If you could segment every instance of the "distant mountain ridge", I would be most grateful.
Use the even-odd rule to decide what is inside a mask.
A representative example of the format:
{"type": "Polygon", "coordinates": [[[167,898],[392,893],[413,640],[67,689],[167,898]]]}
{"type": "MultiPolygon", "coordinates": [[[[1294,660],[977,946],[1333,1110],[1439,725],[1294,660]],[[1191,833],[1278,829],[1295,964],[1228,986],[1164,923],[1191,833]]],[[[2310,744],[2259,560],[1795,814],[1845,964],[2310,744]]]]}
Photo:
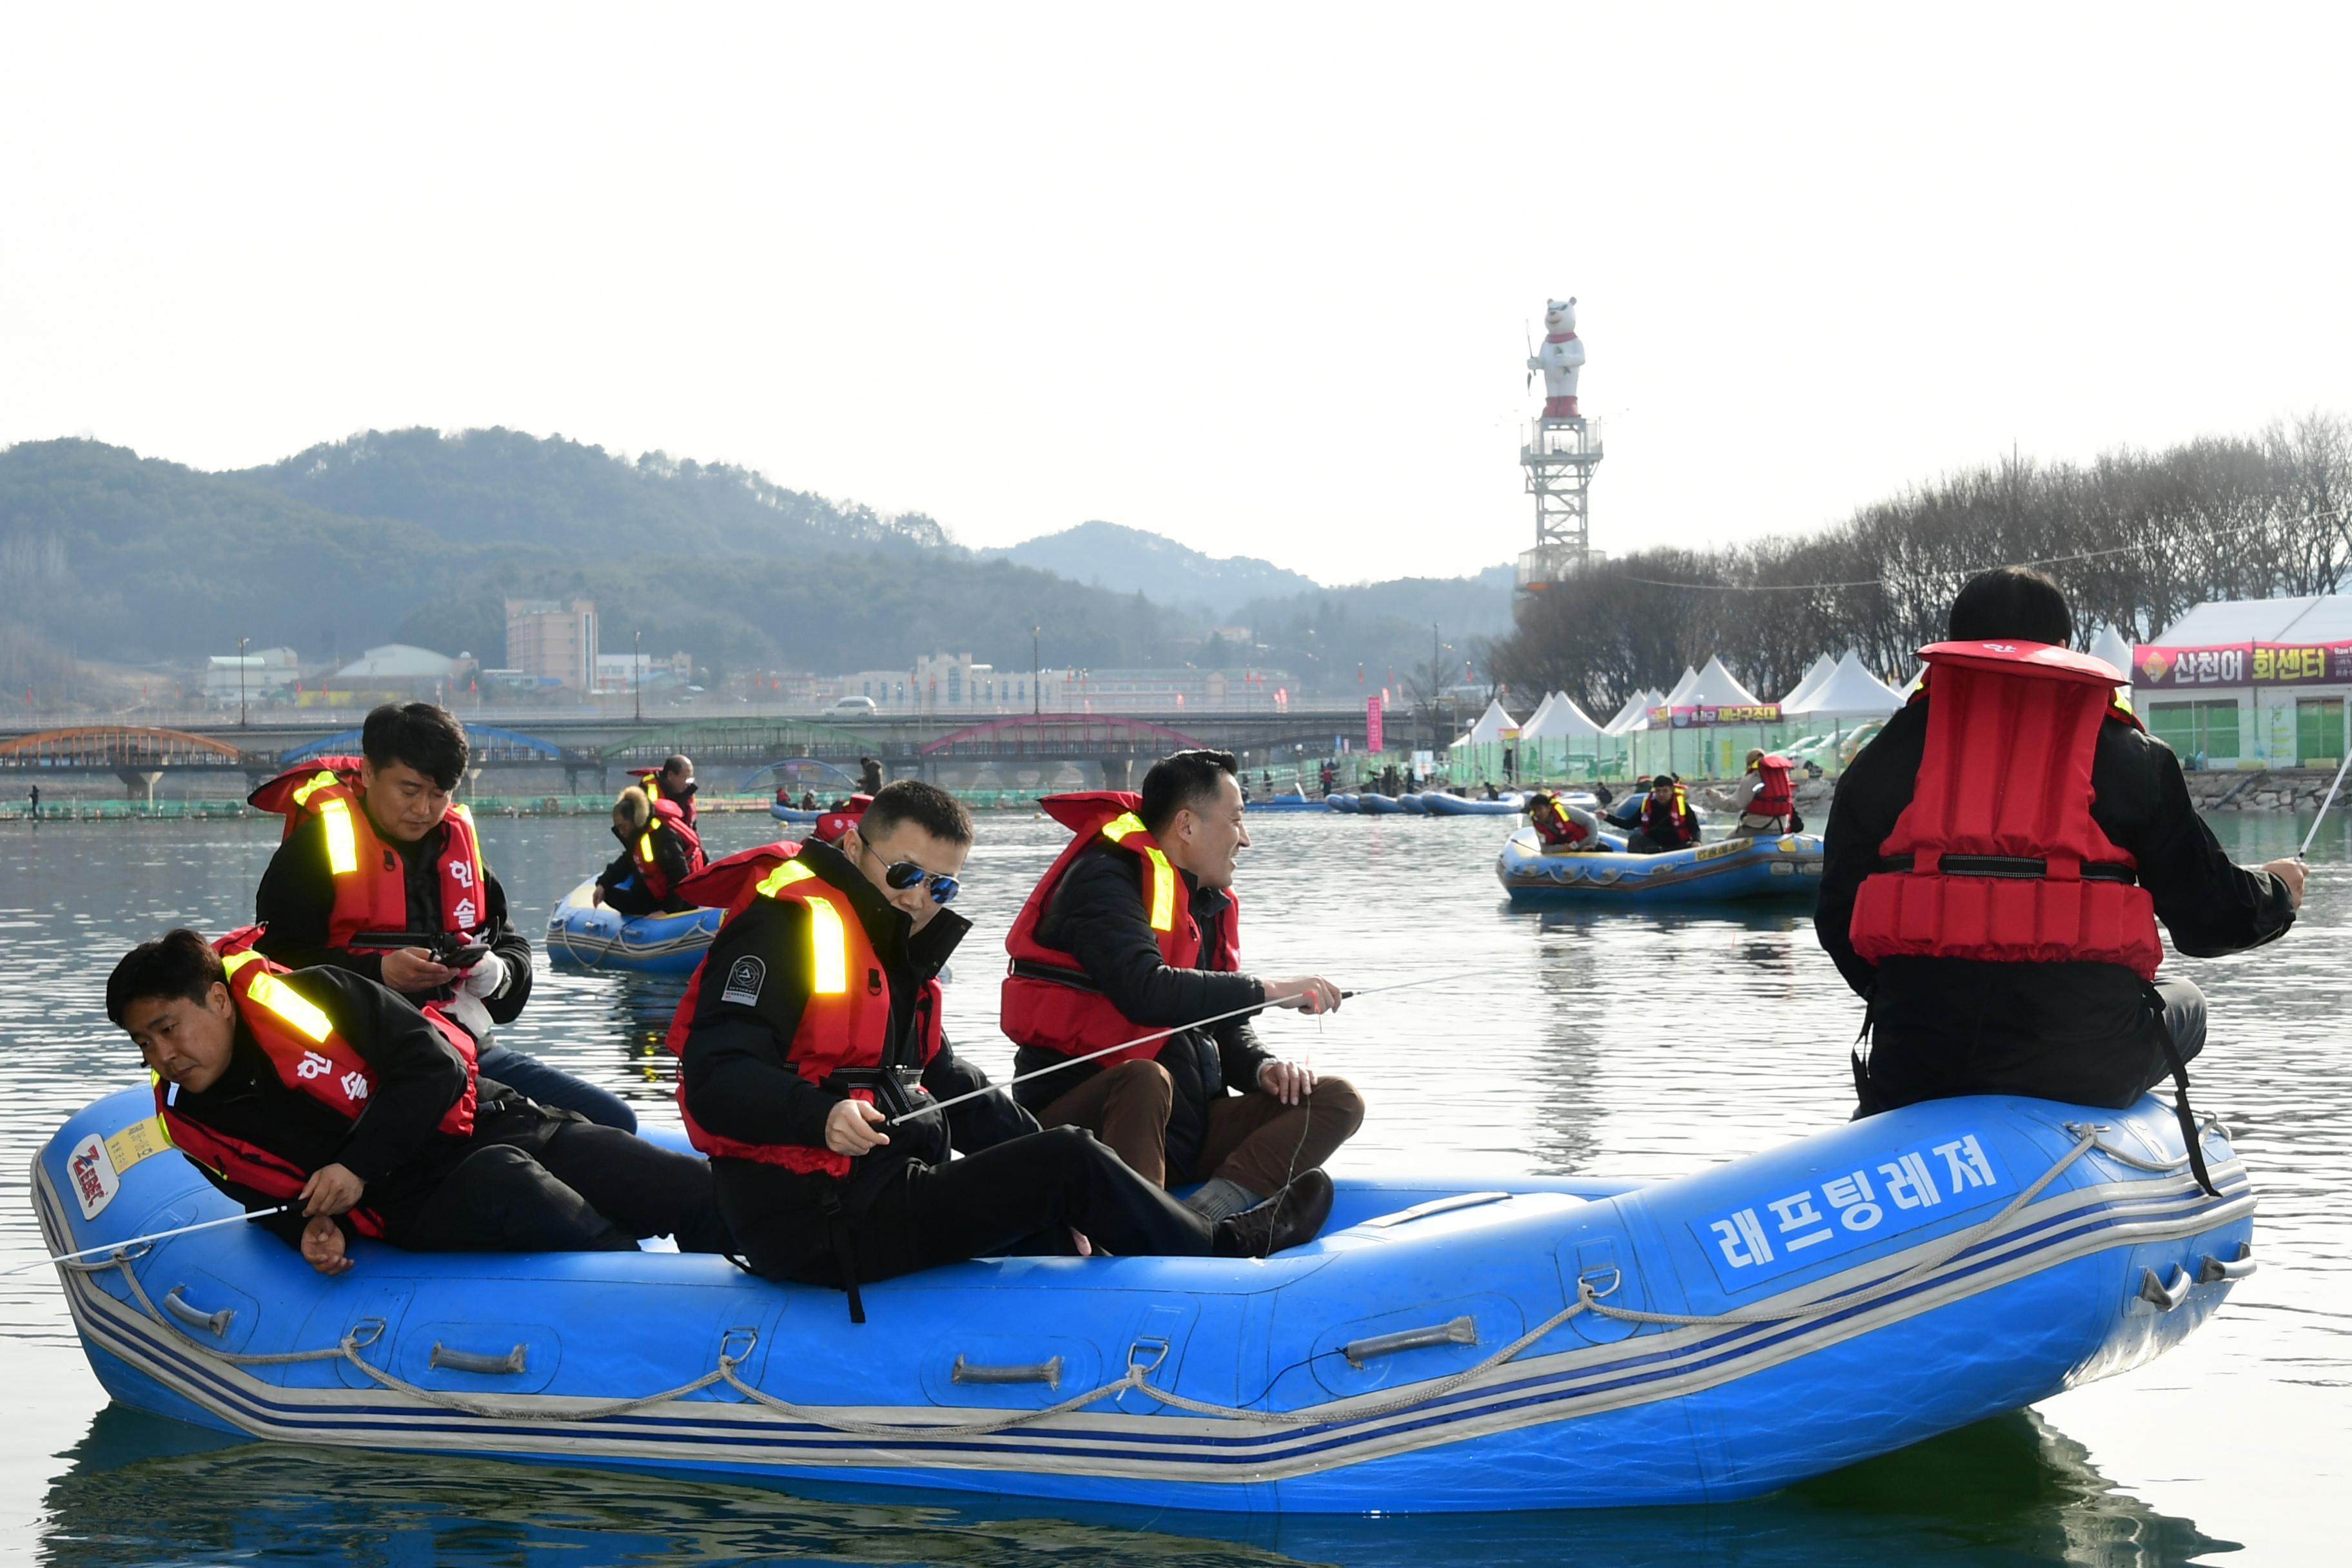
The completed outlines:
{"type": "Polygon", "coordinates": [[[1260,559],[1242,556],[1216,558],[1155,533],[1097,520],[1007,547],[975,551],[982,557],[1005,559],[1117,592],[1140,592],[1159,603],[1202,611],[1220,621],[1227,620],[1251,601],[1316,591],[1321,586],[1312,579],[1260,559]]]}

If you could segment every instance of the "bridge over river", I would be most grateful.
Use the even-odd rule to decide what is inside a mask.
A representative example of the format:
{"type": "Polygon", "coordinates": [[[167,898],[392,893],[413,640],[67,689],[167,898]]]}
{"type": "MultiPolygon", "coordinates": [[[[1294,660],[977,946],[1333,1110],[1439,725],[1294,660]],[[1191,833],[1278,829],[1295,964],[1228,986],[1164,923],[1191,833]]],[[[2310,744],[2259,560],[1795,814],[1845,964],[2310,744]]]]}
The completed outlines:
{"type": "MultiPolygon", "coordinates": [[[[470,786],[487,771],[561,770],[568,795],[617,786],[627,772],[683,751],[721,788],[751,788],[779,764],[814,763],[855,774],[861,758],[877,758],[889,774],[964,784],[989,772],[1009,785],[1016,774],[1055,772],[1070,763],[1098,770],[1107,786],[1129,787],[1151,759],[1178,748],[1206,746],[1235,751],[1254,767],[1328,754],[1340,736],[1363,743],[1363,713],[1357,709],[1291,710],[1184,717],[1077,713],[1006,714],[984,718],[878,715],[844,720],[752,715],[693,716],[667,721],[597,716],[460,715],[474,748],[470,786]]],[[[272,716],[250,721],[165,728],[102,721],[42,730],[21,723],[0,729],[0,777],[22,786],[63,775],[112,773],[135,798],[177,774],[241,774],[248,788],[305,759],[358,752],[359,731],[345,719],[307,721],[272,716]]]]}

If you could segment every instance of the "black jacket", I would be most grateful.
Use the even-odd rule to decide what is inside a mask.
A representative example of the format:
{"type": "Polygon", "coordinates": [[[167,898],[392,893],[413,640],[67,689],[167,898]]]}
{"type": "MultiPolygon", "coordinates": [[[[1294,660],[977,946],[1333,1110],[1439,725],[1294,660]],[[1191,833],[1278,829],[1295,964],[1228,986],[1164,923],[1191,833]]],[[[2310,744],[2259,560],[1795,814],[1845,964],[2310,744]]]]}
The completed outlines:
{"type": "MultiPolygon", "coordinates": [[[[2147,993],[2136,973],[2122,965],[2087,963],[2033,963],[1903,956],[1874,964],[1855,953],[1848,932],[1858,889],[1913,793],[1927,739],[1927,700],[1918,700],[1891,718],[1841,777],[1826,829],[1823,879],[1815,921],[1818,938],[1856,994],[1869,1000],[1874,1043],[1869,1069],[1873,1092],[1886,1106],[1969,1093],[2017,1093],[2094,1105],[2126,1106],[2166,1074],[2162,1047],[2147,993]]],[[[2178,762],[2168,748],[2117,717],[2100,729],[2094,762],[2092,818],[2113,843],[2132,856],[2176,952],[2200,957],[2227,954],[2275,940],[2294,922],[2293,899],[2280,878],[2234,866],[2195,811],[2178,762]]]]}
{"type": "MultiPolygon", "coordinates": [[[[1253,976],[1212,969],[1174,969],[1164,963],[1146,910],[1139,864],[1133,857],[1101,845],[1072,862],[1037,925],[1036,937],[1043,945],[1069,953],[1108,1001],[1141,1033],[1265,1003],[1265,986],[1253,976]]],[[[1246,1017],[1235,1017],[1204,1029],[1185,1029],[1160,1045],[1157,1058],[1170,1073],[1174,1091],[1166,1142],[1167,1166],[1177,1181],[1194,1168],[1206,1138],[1208,1105],[1232,1089],[1244,1093],[1256,1088],[1258,1072],[1272,1055],[1260,1046],[1246,1017]]],[[[1192,913],[1202,931],[1204,962],[1219,950],[1223,922],[1233,918],[1233,900],[1221,890],[1203,889],[1189,872],[1182,874],[1192,913]]],[[[1034,1112],[1105,1069],[1098,1061],[1076,1063],[1019,1085],[1015,1096],[1034,1112]]],[[[1050,1068],[1063,1058],[1041,1047],[1023,1047],[1015,1056],[1018,1075],[1050,1068]]]]}
{"type": "Polygon", "coordinates": [[[629,836],[614,834],[623,839],[621,851],[596,878],[596,885],[603,891],[605,904],[626,915],[640,915],[657,911],[678,912],[697,907],[676,890],[691,873],[690,862],[679,837],[656,821],[652,826],[655,858],[673,890],[665,898],[656,899],[646,886],[635,860],[629,836]]]}
{"type": "MultiPolygon", "coordinates": [[[[475,1140],[442,1133],[436,1125],[463,1092],[466,1068],[453,1047],[415,1007],[382,985],[334,966],[315,966],[285,975],[285,984],[325,1012],[336,1031],[369,1065],[373,1085],[365,1108],[354,1121],[282,1084],[241,1020],[237,1026],[230,1067],[221,1079],[202,1093],[170,1089],[173,1110],[205,1125],[280,1155],[308,1173],[339,1163],[366,1184],[360,1204],[385,1217],[389,1240],[399,1242],[402,1219],[425,1199],[472,1147],[475,1140]]],[[[522,1114],[561,1120],[489,1079],[478,1081],[477,1137],[487,1122],[522,1114]]],[[[273,1206],[280,1201],[206,1172],[215,1185],[252,1210],[273,1206]]],[[[260,1222],[291,1244],[298,1244],[306,1221],[296,1212],[260,1222]]]]}
{"type": "MultiPolygon", "coordinates": [[[[808,1080],[793,1065],[799,1022],[811,993],[809,915],[801,902],[762,898],[724,925],[702,967],[697,1006],[681,1054],[687,1109],[711,1133],[743,1142],[824,1147],[825,1120],[844,1095],[808,1080]],[[749,996],[728,981],[740,972],[749,977],[749,996]]],[[[810,840],[798,858],[848,901],[880,962],[891,1001],[886,1056],[912,1062],[925,982],[938,973],[970,926],[950,910],[939,910],[920,932],[834,847],[810,840]]],[[[772,1176],[802,1184],[803,1206],[814,1214],[831,1197],[856,1212],[912,1160],[943,1161],[950,1145],[969,1153],[1039,1129],[1035,1120],[1001,1091],[887,1129],[891,1142],[855,1161],[846,1183],[773,1167],[772,1176]]],[[[989,1083],[982,1070],[957,1058],[942,1033],[940,1048],[920,1075],[923,1087],[934,1099],[947,1099],[989,1083]]]]}
{"type": "MultiPolygon", "coordinates": [[[[266,929],[255,945],[267,958],[291,969],[330,964],[381,984],[383,955],[328,946],[334,900],[334,878],[328,862],[323,821],[314,816],[283,841],[264,873],[256,898],[256,921],[266,929]]],[[[529,941],[512,927],[502,885],[484,868],[484,899],[488,942],[503,963],[507,977],[501,991],[482,1001],[493,1023],[503,1026],[520,1015],[531,987],[531,951],[529,941]]],[[[441,887],[435,862],[449,834],[445,822],[410,847],[390,844],[402,858],[410,931],[436,931],[442,927],[441,887]]],[[[414,1003],[447,999],[456,994],[453,984],[406,998],[414,1003]]]]}

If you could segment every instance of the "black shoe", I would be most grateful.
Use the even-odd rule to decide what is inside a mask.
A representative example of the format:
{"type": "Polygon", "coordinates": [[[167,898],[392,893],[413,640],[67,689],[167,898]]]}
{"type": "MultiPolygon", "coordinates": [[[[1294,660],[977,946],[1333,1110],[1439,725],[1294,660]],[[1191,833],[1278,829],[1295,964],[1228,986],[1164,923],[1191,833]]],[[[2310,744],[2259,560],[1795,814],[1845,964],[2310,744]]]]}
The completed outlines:
{"type": "Polygon", "coordinates": [[[1336,1194],[1329,1176],[1318,1168],[1297,1177],[1263,1204],[1217,1224],[1213,1248],[1218,1256],[1260,1258],[1314,1240],[1330,1213],[1336,1194]]]}

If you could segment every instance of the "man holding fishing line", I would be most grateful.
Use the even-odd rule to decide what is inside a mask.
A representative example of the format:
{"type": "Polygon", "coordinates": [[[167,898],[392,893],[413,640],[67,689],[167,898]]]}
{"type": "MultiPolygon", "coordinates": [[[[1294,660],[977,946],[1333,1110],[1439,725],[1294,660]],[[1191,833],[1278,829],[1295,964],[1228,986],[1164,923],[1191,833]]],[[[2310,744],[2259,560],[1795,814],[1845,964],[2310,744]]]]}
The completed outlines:
{"type": "Polygon", "coordinates": [[[1948,1096],[2008,1093],[2121,1109],[2170,1076],[2191,1154],[2186,1067],[2206,1040],[2206,999],[2191,981],[2158,978],[2160,920],[2178,952],[2204,958],[2244,951],[2282,937],[2297,918],[2305,868],[2290,858],[2251,869],[2233,865],[2193,807],[2178,759],[2115,698],[2123,672],[2071,648],[2074,622],[2056,584],[2032,570],[2004,567],[1972,578],[1954,601],[1946,641],[1922,651],[1929,670],[1920,692],[1875,735],[1842,777],[1826,831],[1816,933],[1851,985],[1866,999],[1873,1052],[1854,1068],[1863,1114],[1948,1096]]]}
{"type": "Polygon", "coordinates": [[[1076,836],[1032,893],[1006,941],[1013,963],[1003,985],[1003,1030],[1016,1043],[1017,1099],[1046,1126],[1080,1126],[1102,1138],[1136,1171],[1160,1184],[1204,1184],[1186,1202],[1212,1221],[1247,1210],[1327,1159],[1361,1124],[1365,1105],[1350,1084],[1276,1058],[1258,1044],[1246,1016],[1266,1005],[1319,1014],[1338,1008],[1342,993],[1320,975],[1265,980],[1238,972],[1238,903],[1231,889],[1239,851],[1250,845],[1233,754],[1191,750],[1158,761],[1146,775],[1140,796],[1117,792],[1052,796],[1041,804],[1076,836]],[[1110,1049],[1162,1027],[1165,1037],[1110,1049]]]}
{"type": "Polygon", "coordinates": [[[1123,1255],[1258,1257],[1312,1239],[1330,1210],[1329,1178],[1309,1169],[1257,1212],[1213,1223],[1182,1205],[1079,1128],[1039,1131],[1036,1121],[951,1049],[944,1032],[940,972],[970,925],[950,909],[974,834],[969,814],[952,796],[922,781],[902,780],[883,788],[837,842],[765,847],[723,859],[698,879],[697,895],[727,909],[726,921],[677,1009],[668,1044],[680,1057],[679,1101],[690,1139],[709,1156],[720,1207],[751,1268],[767,1278],[842,1286],[861,1322],[859,1285],[974,1257],[1067,1253],[1097,1245],[1123,1255]]]}

